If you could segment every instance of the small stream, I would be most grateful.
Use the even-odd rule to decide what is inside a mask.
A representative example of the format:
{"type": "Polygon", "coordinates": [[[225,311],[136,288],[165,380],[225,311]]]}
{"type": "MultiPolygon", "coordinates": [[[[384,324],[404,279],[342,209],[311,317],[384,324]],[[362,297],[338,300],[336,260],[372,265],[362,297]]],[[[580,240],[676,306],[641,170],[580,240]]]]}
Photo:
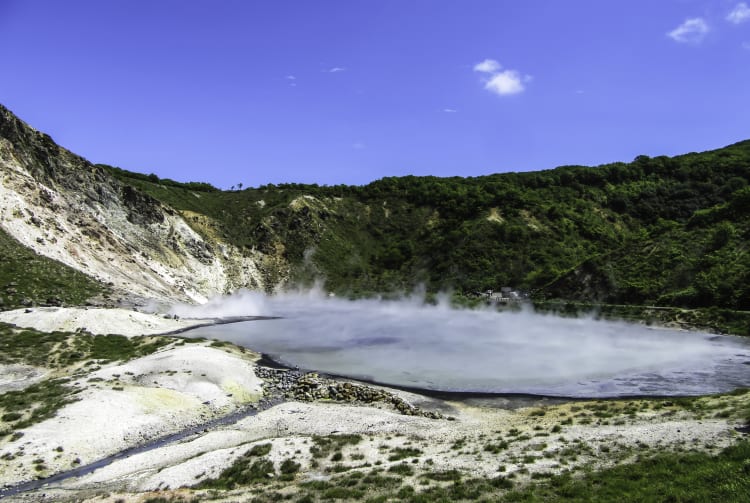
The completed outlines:
{"type": "Polygon", "coordinates": [[[0,489],[0,499],[26,492],[40,489],[51,484],[62,482],[68,479],[81,477],[89,474],[116,461],[166,446],[166,445],[182,441],[211,429],[232,424],[283,402],[283,398],[275,397],[268,399],[263,399],[254,407],[246,407],[227,415],[148,442],[144,444],[129,448],[91,463],[41,479],[26,482],[6,488],[0,489]]]}

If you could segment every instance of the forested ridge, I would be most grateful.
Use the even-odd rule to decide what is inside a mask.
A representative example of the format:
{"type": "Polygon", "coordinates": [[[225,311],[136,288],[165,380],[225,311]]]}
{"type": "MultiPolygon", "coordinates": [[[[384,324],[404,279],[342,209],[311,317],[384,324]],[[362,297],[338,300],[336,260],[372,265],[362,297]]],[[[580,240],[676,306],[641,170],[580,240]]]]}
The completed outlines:
{"type": "Polygon", "coordinates": [[[614,303],[750,309],[750,226],[747,219],[750,208],[750,140],[716,150],[673,157],[638,157],[632,163],[614,163],[596,167],[568,166],[538,172],[508,173],[477,177],[387,177],[364,186],[283,184],[223,192],[204,183],[181,183],[108,167],[114,175],[188,215],[208,215],[222,238],[242,248],[280,254],[292,264],[292,283],[307,283],[323,277],[329,290],[357,295],[376,292],[407,291],[422,283],[431,291],[446,289],[468,293],[507,286],[527,291],[536,297],[614,303]]]}

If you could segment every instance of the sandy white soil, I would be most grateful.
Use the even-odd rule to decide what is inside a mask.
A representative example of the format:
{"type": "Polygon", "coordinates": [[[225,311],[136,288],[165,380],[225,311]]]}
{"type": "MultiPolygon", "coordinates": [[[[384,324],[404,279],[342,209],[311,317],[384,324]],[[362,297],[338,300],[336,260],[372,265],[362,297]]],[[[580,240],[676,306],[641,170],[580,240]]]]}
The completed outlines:
{"type": "Polygon", "coordinates": [[[9,391],[23,389],[43,379],[47,373],[46,369],[36,367],[27,365],[13,364],[4,365],[0,363],[0,394],[9,391]]]}
{"type": "MultiPolygon", "coordinates": [[[[386,408],[348,404],[287,402],[223,427],[117,461],[90,474],[47,487],[32,494],[18,497],[17,501],[28,501],[44,492],[47,500],[65,499],[75,495],[76,500],[106,501],[94,495],[110,492],[113,501],[141,501],[140,492],[188,487],[218,475],[257,443],[272,443],[272,449],[268,457],[277,467],[288,458],[303,465],[298,481],[327,479],[333,477],[325,468],[334,464],[328,459],[319,459],[316,467],[310,449],[315,435],[358,433],[364,437],[359,444],[343,448],[343,463],[366,472],[374,465],[384,468],[403,462],[387,459],[398,448],[418,448],[414,467],[419,470],[438,471],[456,469],[468,476],[495,477],[502,466],[505,474],[520,472],[522,478],[538,472],[557,472],[575,465],[606,466],[616,462],[632,460],[639,454],[664,450],[707,449],[714,452],[734,442],[738,435],[728,421],[720,419],[695,420],[685,412],[645,410],[621,423],[565,425],[557,433],[551,433],[560,420],[586,404],[567,403],[547,406],[542,417],[537,406],[511,410],[446,401],[440,405],[456,419],[452,420],[405,416],[386,408]],[[488,452],[485,447],[502,439],[511,441],[501,452],[488,452]],[[577,457],[563,461],[565,449],[575,451],[577,457]]],[[[134,431],[152,433],[150,420],[160,421],[160,433],[177,418],[193,417],[200,408],[192,399],[169,394],[168,384],[184,391],[190,386],[178,382],[185,364],[195,365],[206,356],[206,371],[218,365],[228,370],[221,375],[236,374],[226,365],[230,360],[211,360],[212,353],[220,351],[203,346],[190,346],[168,351],[162,367],[150,367],[149,361],[158,361],[159,355],[131,362],[127,368],[136,375],[163,367],[178,371],[175,381],[162,381],[151,393],[167,393],[151,403],[160,410],[143,412],[149,397],[130,391],[97,390],[88,395],[80,406],[91,424],[84,430],[68,418],[78,410],[69,405],[59,417],[31,428],[15,448],[25,447],[24,461],[26,473],[31,459],[47,454],[46,461],[57,468],[65,467],[65,460],[55,465],[56,459],[72,453],[96,457],[132,444],[134,431]],[[57,441],[65,448],[61,454],[53,451],[57,441]],[[98,410],[102,406],[111,411],[107,415],[98,410]]],[[[123,371],[126,366],[97,370],[96,377],[108,378],[123,371]]],[[[405,399],[427,406],[432,402],[407,393],[398,392],[405,399]]],[[[252,492],[228,494],[231,501],[246,501],[252,492]]],[[[17,471],[0,470],[5,480],[10,480],[6,473],[21,474],[25,469],[19,466],[17,471]]],[[[192,374],[210,381],[219,376],[200,376],[197,369],[192,374]]],[[[199,399],[212,396],[205,392],[199,399]]],[[[192,383],[199,387],[201,378],[192,383]]]]}
{"type": "Polygon", "coordinates": [[[230,412],[239,406],[257,400],[261,394],[261,382],[254,374],[251,356],[233,354],[199,344],[187,344],[155,353],[120,365],[109,365],[70,383],[83,391],[76,395],[79,400],[64,407],[52,418],[22,430],[24,437],[1,445],[0,453],[13,455],[13,459],[0,461],[0,485],[17,483],[35,477],[32,461],[42,459],[46,468],[39,475],[67,470],[79,464],[86,464],[128,448],[230,412]]]}
{"type": "Polygon", "coordinates": [[[178,319],[166,318],[162,316],[124,309],[83,308],[39,307],[31,309],[22,309],[0,312],[0,322],[10,323],[25,328],[33,328],[44,332],[61,331],[74,332],[80,329],[85,330],[93,334],[115,334],[127,336],[153,335],[175,331],[210,322],[212,320],[194,319],[178,319]]]}
{"type": "Polygon", "coordinates": [[[362,443],[344,448],[344,463],[354,465],[381,462],[384,468],[402,461],[387,461],[394,448],[417,447],[421,452],[417,466],[431,470],[457,469],[470,476],[497,477],[499,466],[505,466],[508,474],[524,467],[532,472],[560,470],[555,453],[580,441],[592,447],[591,454],[579,456],[578,463],[606,462],[605,457],[597,461],[601,449],[631,449],[688,447],[709,442],[716,447],[727,446],[735,435],[723,420],[696,421],[643,417],[634,424],[617,426],[569,426],[559,436],[533,437],[533,427],[546,422],[530,418],[527,410],[514,411],[469,407],[456,404],[456,421],[437,420],[405,416],[386,410],[342,404],[289,402],[272,408],[228,426],[182,442],[120,460],[89,475],[62,483],[63,494],[73,491],[105,490],[123,492],[137,492],[189,487],[207,478],[214,477],[254,445],[270,442],[273,447],[268,457],[278,466],[284,459],[292,458],[303,465],[301,480],[330,479],[323,466],[314,469],[309,449],[312,435],[327,435],[339,433],[357,433],[363,436],[362,443]],[[532,438],[513,443],[509,449],[499,454],[484,452],[483,447],[500,433],[506,433],[515,427],[532,438]],[[525,464],[517,459],[531,452],[537,460],[525,464]],[[456,449],[451,446],[464,439],[466,447],[456,449]],[[347,462],[355,452],[360,459],[347,462]],[[549,458],[543,456],[544,452],[553,453],[549,458]]]}

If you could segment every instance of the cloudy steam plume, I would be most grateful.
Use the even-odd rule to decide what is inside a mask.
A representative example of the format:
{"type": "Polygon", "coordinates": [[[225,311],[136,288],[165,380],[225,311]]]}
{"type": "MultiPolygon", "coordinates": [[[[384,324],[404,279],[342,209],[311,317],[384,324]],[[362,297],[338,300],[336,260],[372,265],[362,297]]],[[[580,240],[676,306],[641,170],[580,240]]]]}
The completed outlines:
{"type": "Polygon", "coordinates": [[[269,296],[248,292],[214,301],[205,306],[175,309],[181,316],[271,315],[284,318],[202,328],[193,335],[231,341],[271,355],[288,364],[314,370],[362,378],[388,384],[438,390],[507,393],[525,393],[564,396],[681,395],[725,391],[750,384],[748,340],[697,333],[659,329],[629,323],[538,314],[529,310],[497,312],[494,308],[475,310],[451,309],[446,296],[436,305],[426,304],[419,294],[395,302],[373,299],[352,301],[326,297],[321,291],[317,290],[269,296]]]}

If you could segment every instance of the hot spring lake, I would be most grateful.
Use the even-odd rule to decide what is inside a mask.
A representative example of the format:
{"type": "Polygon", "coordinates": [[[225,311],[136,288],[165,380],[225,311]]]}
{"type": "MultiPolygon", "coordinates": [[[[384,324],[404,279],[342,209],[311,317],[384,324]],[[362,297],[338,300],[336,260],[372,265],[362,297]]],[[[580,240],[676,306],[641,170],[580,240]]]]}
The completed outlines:
{"type": "Polygon", "coordinates": [[[439,391],[581,397],[698,395],[729,391],[750,385],[750,339],[701,333],[650,328],[642,325],[582,318],[573,319],[527,312],[457,310],[442,306],[425,305],[421,302],[364,300],[349,301],[300,295],[286,295],[255,300],[251,315],[277,316],[282,318],[203,327],[186,332],[185,336],[213,338],[231,342],[268,355],[286,365],[385,384],[439,391]]]}

